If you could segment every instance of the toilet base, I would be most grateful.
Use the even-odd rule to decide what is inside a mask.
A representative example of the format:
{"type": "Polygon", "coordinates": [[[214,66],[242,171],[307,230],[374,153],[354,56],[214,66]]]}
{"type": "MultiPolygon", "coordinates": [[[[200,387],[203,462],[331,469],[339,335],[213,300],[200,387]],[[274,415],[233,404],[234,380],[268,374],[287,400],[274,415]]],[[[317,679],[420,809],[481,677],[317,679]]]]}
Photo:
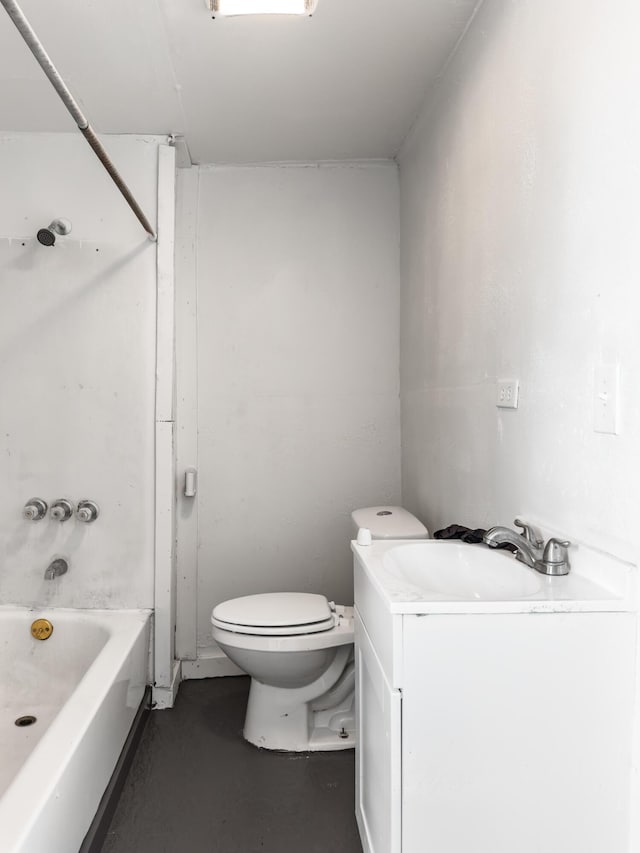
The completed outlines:
{"type": "Polygon", "coordinates": [[[355,748],[355,729],[354,694],[349,701],[345,700],[339,707],[325,711],[312,711],[313,726],[309,740],[309,751],[328,751],[355,748]]]}
{"type": "Polygon", "coordinates": [[[313,711],[313,703],[303,702],[291,695],[296,691],[269,686],[252,679],[243,734],[246,740],[258,747],[271,750],[296,752],[319,751],[334,751],[355,747],[354,690],[346,696],[335,707],[313,711]]]}

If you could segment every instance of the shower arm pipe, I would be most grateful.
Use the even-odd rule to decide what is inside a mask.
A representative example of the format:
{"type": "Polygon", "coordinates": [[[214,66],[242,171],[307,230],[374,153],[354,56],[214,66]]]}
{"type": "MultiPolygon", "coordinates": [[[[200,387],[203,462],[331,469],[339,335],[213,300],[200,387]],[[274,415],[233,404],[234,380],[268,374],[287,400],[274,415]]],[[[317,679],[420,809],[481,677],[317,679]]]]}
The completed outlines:
{"type": "Polygon", "coordinates": [[[151,240],[158,240],[155,231],[115,166],[74,98],[35,33],[18,4],[15,0],[0,0],[0,1],[32,53],[56,91],[84,137],[122,194],[151,240]]]}

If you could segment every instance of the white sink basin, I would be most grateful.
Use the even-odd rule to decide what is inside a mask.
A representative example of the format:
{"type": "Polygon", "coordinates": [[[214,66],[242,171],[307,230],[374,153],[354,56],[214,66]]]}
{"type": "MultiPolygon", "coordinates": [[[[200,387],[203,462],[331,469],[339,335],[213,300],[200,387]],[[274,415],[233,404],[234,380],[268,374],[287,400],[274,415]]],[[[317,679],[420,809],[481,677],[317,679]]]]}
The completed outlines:
{"type": "Polygon", "coordinates": [[[383,565],[386,572],[404,586],[409,585],[422,594],[452,599],[471,601],[508,601],[525,598],[539,592],[543,585],[543,578],[534,570],[517,561],[510,552],[457,542],[430,542],[426,548],[422,545],[402,545],[391,549],[383,556],[383,565]]]}

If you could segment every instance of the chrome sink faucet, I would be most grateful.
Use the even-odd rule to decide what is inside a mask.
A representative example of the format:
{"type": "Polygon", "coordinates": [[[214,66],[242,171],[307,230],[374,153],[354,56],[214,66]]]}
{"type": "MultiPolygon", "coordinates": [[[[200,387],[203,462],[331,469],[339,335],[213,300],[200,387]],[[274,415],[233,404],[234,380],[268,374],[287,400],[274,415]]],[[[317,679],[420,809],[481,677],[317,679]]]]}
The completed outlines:
{"type": "Polygon", "coordinates": [[[502,544],[507,543],[513,545],[516,549],[516,558],[541,573],[553,576],[565,575],[569,573],[570,567],[567,550],[571,542],[551,537],[546,544],[536,528],[523,522],[519,519],[515,519],[514,524],[522,529],[521,533],[506,527],[497,526],[490,529],[484,534],[483,540],[490,547],[495,548],[502,544]]]}

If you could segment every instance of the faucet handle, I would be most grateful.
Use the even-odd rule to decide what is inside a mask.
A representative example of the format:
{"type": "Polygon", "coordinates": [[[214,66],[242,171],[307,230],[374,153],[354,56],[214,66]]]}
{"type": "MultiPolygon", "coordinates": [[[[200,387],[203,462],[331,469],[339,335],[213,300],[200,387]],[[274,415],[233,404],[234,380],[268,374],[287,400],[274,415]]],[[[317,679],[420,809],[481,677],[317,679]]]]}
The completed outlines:
{"type": "Polygon", "coordinates": [[[542,559],[535,562],[534,567],[536,570],[546,575],[555,576],[560,576],[568,574],[570,570],[570,564],[567,550],[571,543],[567,540],[563,540],[555,538],[550,538],[545,547],[542,559]]]}
{"type": "Polygon", "coordinates": [[[99,514],[99,507],[93,500],[82,500],[77,503],[76,516],[80,521],[87,523],[91,523],[95,521],[99,514]]]}
{"type": "Polygon", "coordinates": [[[564,563],[568,562],[568,556],[567,549],[572,543],[567,540],[563,540],[556,538],[550,538],[547,543],[544,550],[543,561],[549,563],[564,563]]]}
{"type": "Polygon", "coordinates": [[[51,518],[61,522],[69,520],[72,516],[74,512],[74,508],[72,502],[67,499],[63,498],[61,499],[55,500],[51,506],[50,514],[51,518]]]}
{"type": "Polygon", "coordinates": [[[25,520],[34,521],[40,520],[45,517],[48,507],[47,502],[40,498],[30,498],[22,509],[22,515],[25,520]]]}
{"type": "Polygon", "coordinates": [[[536,548],[542,547],[544,541],[539,530],[534,526],[527,523],[518,518],[514,519],[514,525],[521,528],[523,537],[536,548]]]}

